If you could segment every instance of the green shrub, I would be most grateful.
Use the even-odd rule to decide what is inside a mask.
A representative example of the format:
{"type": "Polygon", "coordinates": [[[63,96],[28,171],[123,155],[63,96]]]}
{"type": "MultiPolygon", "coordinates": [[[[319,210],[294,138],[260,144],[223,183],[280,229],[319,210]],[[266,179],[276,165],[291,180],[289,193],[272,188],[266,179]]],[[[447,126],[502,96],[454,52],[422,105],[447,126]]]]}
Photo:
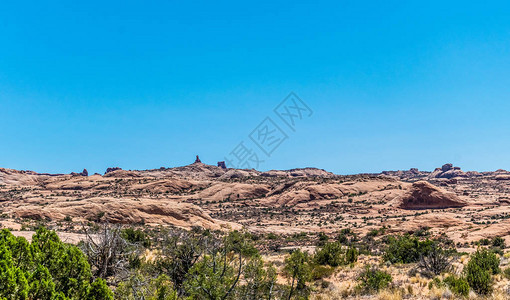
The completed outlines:
{"type": "Polygon", "coordinates": [[[474,264],[466,270],[466,278],[468,282],[470,287],[478,294],[487,295],[492,292],[493,281],[492,279],[490,270],[484,270],[479,266],[474,264]]]}
{"type": "Polygon", "coordinates": [[[345,263],[349,263],[348,264],[356,262],[358,260],[359,252],[356,248],[352,247],[351,247],[346,251],[345,256],[345,263]]]}
{"type": "Polygon", "coordinates": [[[357,288],[361,290],[362,292],[367,293],[373,293],[377,292],[382,289],[386,288],[392,281],[391,275],[374,267],[371,267],[367,265],[364,271],[359,274],[358,279],[359,283],[357,288]]]}
{"type": "Polygon", "coordinates": [[[467,296],[469,293],[469,285],[466,279],[461,277],[457,277],[453,275],[450,275],[444,279],[444,283],[446,283],[452,292],[458,296],[467,296]]]}
{"type": "Polygon", "coordinates": [[[316,264],[323,265],[328,265],[332,267],[336,267],[341,265],[345,265],[356,262],[358,257],[359,253],[357,249],[353,247],[348,248],[347,250],[343,249],[342,245],[338,241],[333,243],[326,243],[323,247],[316,251],[313,260],[316,264]]]}
{"type": "Polygon", "coordinates": [[[469,267],[469,263],[479,265],[483,270],[490,270],[492,275],[498,274],[502,271],[499,266],[500,260],[495,253],[486,249],[479,249],[471,255],[470,261],[467,266],[469,267]]]}
{"type": "Polygon", "coordinates": [[[482,245],[486,246],[490,244],[490,243],[489,239],[485,238],[479,240],[479,244],[482,245]]]}
{"type": "Polygon", "coordinates": [[[93,281],[90,267],[84,254],[76,246],[62,243],[56,233],[40,226],[32,238],[32,242],[28,243],[24,237],[15,237],[6,229],[0,230],[0,298],[14,299],[113,299],[113,295],[102,278],[93,281]]]}
{"type": "Polygon", "coordinates": [[[417,231],[416,230],[413,234],[418,237],[425,237],[430,235],[430,227],[427,226],[419,228],[417,231]]]}
{"type": "Polygon", "coordinates": [[[344,264],[344,261],[342,245],[339,243],[327,243],[315,253],[314,258],[314,262],[320,265],[328,265],[334,267],[344,264]]]}
{"type": "Polygon", "coordinates": [[[348,239],[346,235],[344,234],[339,234],[337,238],[337,242],[341,243],[342,244],[346,244],[348,243],[348,239]]]}
{"type": "Polygon", "coordinates": [[[496,247],[501,249],[505,249],[506,247],[505,240],[503,238],[499,237],[495,237],[492,241],[492,247],[496,247]]]}
{"type": "Polygon", "coordinates": [[[411,263],[419,261],[420,257],[428,255],[433,248],[434,242],[430,240],[421,241],[417,238],[409,235],[405,235],[397,238],[393,237],[388,237],[388,245],[385,252],[383,256],[384,261],[388,261],[391,263],[411,263]]]}
{"type": "Polygon", "coordinates": [[[489,295],[492,291],[493,282],[492,275],[495,274],[502,272],[499,267],[499,259],[496,254],[486,249],[478,249],[471,257],[465,269],[465,275],[470,287],[477,293],[483,295],[489,295]]]}

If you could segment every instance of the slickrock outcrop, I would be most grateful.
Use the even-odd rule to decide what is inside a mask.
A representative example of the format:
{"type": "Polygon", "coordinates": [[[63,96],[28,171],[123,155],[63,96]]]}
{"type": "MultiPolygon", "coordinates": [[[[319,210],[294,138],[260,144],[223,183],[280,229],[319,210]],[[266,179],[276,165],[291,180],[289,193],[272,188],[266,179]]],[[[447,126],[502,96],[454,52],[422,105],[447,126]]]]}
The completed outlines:
{"type": "Polygon", "coordinates": [[[105,173],[106,174],[107,174],[111,172],[117,171],[118,170],[122,170],[121,168],[117,167],[110,167],[112,168],[108,167],[105,173]]]}
{"type": "Polygon", "coordinates": [[[83,171],[79,173],[73,172],[70,173],[71,176],[88,176],[88,171],[85,169],[83,169],[83,171]]]}
{"type": "Polygon", "coordinates": [[[444,164],[441,168],[437,168],[430,174],[429,178],[444,178],[448,179],[456,177],[467,177],[466,173],[461,170],[460,167],[455,167],[450,163],[446,164],[444,164]]]}
{"type": "Polygon", "coordinates": [[[414,183],[404,195],[397,198],[396,201],[397,207],[404,209],[438,209],[458,207],[462,207],[467,204],[454,194],[443,190],[425,181],[419,181],[414,183]]]}
{"type": "Polygon", "coordinates": [[[23,218],[28,218],[36,220],[62,220],[67,216],[71,217],[76,220],[83,220],[106,221],[110,223],[133,224],[139,224],[146,223],[156,225],[171,225],[183,228],[190,228],[194,226],[199,226],[204,228],[216,230],[225,226],[230,227],[236,227],[237,225],[233,223],[217,220],[212,218],[198,206],[188,203],[184,203],[168,200],[160,200],[144,199],[141,201],[122,199],[117,200],[92,198],[85,201],[80,201],[70,204],[65,202],[55,203],[42,208],[32,205],[13,210],[14,215],[23,218]]]}

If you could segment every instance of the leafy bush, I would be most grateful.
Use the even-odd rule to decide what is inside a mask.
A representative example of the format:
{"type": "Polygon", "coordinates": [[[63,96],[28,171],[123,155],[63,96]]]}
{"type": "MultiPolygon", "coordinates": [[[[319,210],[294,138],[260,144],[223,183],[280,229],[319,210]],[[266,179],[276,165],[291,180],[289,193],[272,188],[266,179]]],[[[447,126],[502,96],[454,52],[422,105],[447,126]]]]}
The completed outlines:
{"type": "Polygon", "coordinates": [[[322,265],[328,265],[334,267],[344,264],[344,259],[342,245],[339,243],[327,243],[315,253],[314,258],[315,263],[322,265]]]}
{"type": "Polygon", "coordinates": [[[450,275],[443,280],[453,293],[459,296],[467,296],[469,293],[469,284],[466,279],[461,277],[457,277],[453,275],[450,275]]]}
{"type": "Polygon", "coordinates": [[[467,281],[472,289],[479,294],[486,295],[491,293],[492,291],[493,282],[492,275],[496,274],[501,272],[499,266],[499,259],[496,254],[492,252],[485,249],[479,249],[472,255],[465,269],[465,273],[467,281]]]}
{"type": "Polygon", "coordinates": [[[490,270],[492,275],[498,274],[502,271],[499,266],[500,260],[495,253],[486,249],[479,249],[474,253],[472,254],[469,262],[467,267],[471,264],[475,264],[479,266],[484,270],[490,270]]]}
{"type": "Polygon", "coordinates": [[[503,238],[499,237],[495,237],[492,241],[492,247],[496,247],[501,249],[505,249],[506,247],[505,240],[503,238]]]}
{"type": "Polygon", "coordinates": [[[466,278],[470,286],[473,290],[479,294],[486,295],[490,294],[492,292],[493,280],[491,274],[489,270],[484,270],[479,266],[475,264],[466,269],[466,278]]]}
{"type": "Polygon", "coordinates": [[[356,248],[352,247],[348,248],[347,250],[343,249],[342,245],[338,241],[333,243],[327,243],[314,254],[313,260],[316,264],[323,265],[328,265],[332,267],[336,267],[341,265],[345,265],[356,262],[358,257],[359,252],[356,248]]]}
{"type": "Polygon", "coordinates": [[[419,228],[417,231],[416,230],[413,234],[418,237],[425,237],[430,235],[430,227],[427,226],[419,228]]]}
{"type": "Polygon", "coordinates": [[[375,267],[371,267],[367,265],[364,271],[359,274],[358,279],[359,283],[357,288],[361,290],[362,292],[367,293],[373,293],[385,288],[392,282],[392,278],[390,274],[380,270],[375,267]]]}
{"type": "Polygon", "coordinates": [[[84,254],[75,246],[62,243],[55,232],[39,227],[32,238],[32,242],[28,243],[24,237],[15,237],[6,229],[0,230],[0,298],[13,299],[113,299],[113,295],[102,278],[93,281],[90,267],[84,254]]]}
{"type": "Polygon", "coordinates": [[[130,279],[119,284],[115,290],[115,299],[145,299],[154,300],[158,299],[171,300],[176,300],[178,299],[176,291],[172,289],[172,283],[167,276],[163,274],[153,279],[152,278],[148,280],[140,274],[134,275],[130,279]]]}
{"type": "Polygon", "coordinates": [[[411,263],[419,261],[420,257],[428,255],[433,248],[434,242],[430,240],[421,241],[417,238],[409,235],[405,235],[397,238],[393,237],[388,237],[388,245],[382,259],[391,263],[411,263]]]}

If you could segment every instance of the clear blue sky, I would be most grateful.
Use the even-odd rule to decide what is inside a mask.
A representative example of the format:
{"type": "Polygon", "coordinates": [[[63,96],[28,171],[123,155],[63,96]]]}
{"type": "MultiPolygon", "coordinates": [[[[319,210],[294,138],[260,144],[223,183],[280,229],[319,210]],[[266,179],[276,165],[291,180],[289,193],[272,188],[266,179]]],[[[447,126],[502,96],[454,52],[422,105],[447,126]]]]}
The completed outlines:
{"type": "Polygon", "coordinates": [[[448,161],[468,170],[510,169],[510,3],[505,1],[469,3],[465,1],[354,1],[295,2],[258,1],[250,3],[214,1],[74,1],[3,1],[0,5],[0,167],[35,170],[39,172],[104,171],[107,167],[118,166],[127,169],[142,169],[189,164],[199,153],[203,162],[214,164],[225,157],[241,141],[250,141],[248,135],[267,116],[274,117],[273,108],[292,90],[313,109],[313,116],[297,121],[295,133],[286,129],[289,137],[259,168],[264,170],[314,166],[342,174],[417,167],[428,171],[448,161]]]}

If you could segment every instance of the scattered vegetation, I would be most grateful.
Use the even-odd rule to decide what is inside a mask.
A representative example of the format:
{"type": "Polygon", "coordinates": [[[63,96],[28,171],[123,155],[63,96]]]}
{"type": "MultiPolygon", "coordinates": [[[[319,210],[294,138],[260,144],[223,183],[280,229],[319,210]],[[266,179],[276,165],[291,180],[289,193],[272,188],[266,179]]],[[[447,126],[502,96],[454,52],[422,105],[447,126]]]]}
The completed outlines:
{"type": "Polygon", "coordinates": [[[187,231],[174,228],[135,228],[91,223],[81,229],[87,238],[77,246],[69,245],[60,241],[55,233],[42,227],[38,229],[31,243],[22,238],[17,238],[4,229],[0,235],[0,299],[114,299],[199,299],[320,299],[316,296],[332,292],[331,283],[350,271],[356,281],[340,289],[336,297],[360,297],[377,294],[380,299],[409,298],[425,291],[433,298],[444,297],[461,298],[473,293],[483,296],[492,295],[497,280],[510,277],[510,268],[501,269],[497,249],[505,249],[504,239],[493,238],[466,259],[456,252],[453,244],[445,238],[422,231],[418,235],[386,236],[384,228],[370,231],[364,236],[357,235],[350,229],[340,230],[335,240],[323,235],[302,234],[281,235],[252,234],[240,231],[223,232],[206,230],[196,227],[187,231]],[[315,251],[304,251],[302,247],[293,247],[294,251],[274,253],[263,249],[263,254],[270,254],[274,259],[264,260],[259,246],[265,243],[280,245],[287,242],[320,244],[315,251]],[[409,271],[409,281],[403,285],[399,275],[409,271]],[[458,262],[465,265],[458,269],[458,262]]]}

